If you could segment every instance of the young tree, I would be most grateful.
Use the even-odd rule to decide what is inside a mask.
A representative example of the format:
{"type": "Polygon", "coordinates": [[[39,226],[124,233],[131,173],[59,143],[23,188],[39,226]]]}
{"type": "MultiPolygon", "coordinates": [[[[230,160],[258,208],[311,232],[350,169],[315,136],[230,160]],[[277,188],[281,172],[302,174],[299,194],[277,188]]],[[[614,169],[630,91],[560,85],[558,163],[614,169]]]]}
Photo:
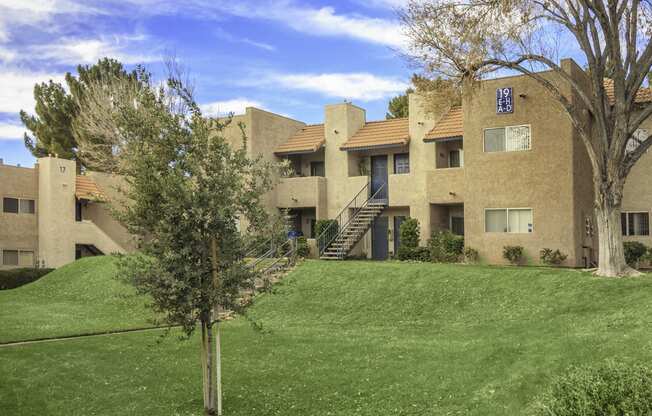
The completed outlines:
{"type": "Polygon", "coordinates": [[[590,158],[595,197],[594,201],[599,240],[599,276],[619,276],[636,273],[625,262],[620,222],[620,214],[624,184],[631,169],[652,145],[652,137],[633,139],[634,133],[652,113],[652,105],[637,100],[637,95],[652,65],[652,44],[650,37],[652,6],[648,1],[606,0],[443,0],[411,1],[400,13],[407,34],[410,39],[412,59],[419,60],[428,71],[467,86],[489,73],[501,70],[512,70],[530,77],[541,85],[561,106],[571,121],[590,158]],[[578,80],[567,74],[555,61],[555,47],[560,41],[577,49],[586,63],[586,80],[578,80]],[[611,76],[611,81],[605,85],[605,75],[611,76]],[[548,77],[537,70],[548,70],[548,77]]]}
{"type": "Polygon", "coordinates": [[[80,154],[92,166],[101,166],[105,170],[123,175],[127,184],[121,189],[127,201],[116,214],[130,232],[140,237],[140,254],[125,257],[120,263],[121,274],[134,283],[138,290],[151,296],[154,309],[165,316],[167,323],[181,325],[188,337],[200,326],[205,413],[210,415],[222,413],[221,388],[220,311],[240,309],[238,298],[242,290],[253,288],[254,274],[243,262],[244,250],[238,226],[240,218],[245,217],[252,226],[258,226],[265,221],[265,212],[260,197],[271,188],[271,166],[247,157],[246,142],[243,132],[244,147],[234,150],[223,137],[224,128],[228,122],[203,117],[188,88],[176,77],[168,81],[169,88],[156,90],[150,84],[149,75],[139,69],[138,81],[117,77],[92,83],[86,91],[74,126],[88,134],[79,137],[101,137],[107,142],[102,146],[95,140],[80,140],[80,154]]]}
{"type": "Polygon", "coordinates": [[[34,88],[35,108],[35,115],[31,115],[22,109],[20,115],[22,122],[31,133],[24,136],[25,147],[36,157],[41,157],[56,153],[61,158],[77,160],[77,143],[74,137],[72,124],[79,111],[78,105],[89,83],[113,77],[128,78],[134,79],[137,75],[136,71],[127,72],[119,61],[107,58],[103,58],[92,66],[84,65],[77,66],[78,77],[66,72],[65,78],[67,90],[61,84],[50,81],[46,83],[36,84],[34,88]]]}

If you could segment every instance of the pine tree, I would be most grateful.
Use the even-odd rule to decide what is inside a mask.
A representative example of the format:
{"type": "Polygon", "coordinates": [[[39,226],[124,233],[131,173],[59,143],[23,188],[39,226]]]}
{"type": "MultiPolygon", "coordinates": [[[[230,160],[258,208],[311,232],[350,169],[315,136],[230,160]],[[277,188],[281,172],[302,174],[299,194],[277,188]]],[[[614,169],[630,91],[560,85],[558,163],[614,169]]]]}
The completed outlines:
{"type": "Polygon", "coordinates": [[[74,120],[79,112],[79,104],[89,83],[95,81],[100,81],[109,77],[120,77],[136,79],[137,71],[127,72],[118,60],[107,58],[103,58],[93,65],[78,65],[77,70],[78,76],[66,72],[65,78],[68,92],[61,84],[52,81],[36,84],[34,88],[35,108],[35,115],[28,114],[25,110],[21,110],[20,115],[22,122],[31,134],[26,133],[24,137],[25,147],[36,157],[42,157],[50,154],[57,155],[62,158],[76,160],[83,166],[77,155],[78,146],[73,127],[74,120]]]}

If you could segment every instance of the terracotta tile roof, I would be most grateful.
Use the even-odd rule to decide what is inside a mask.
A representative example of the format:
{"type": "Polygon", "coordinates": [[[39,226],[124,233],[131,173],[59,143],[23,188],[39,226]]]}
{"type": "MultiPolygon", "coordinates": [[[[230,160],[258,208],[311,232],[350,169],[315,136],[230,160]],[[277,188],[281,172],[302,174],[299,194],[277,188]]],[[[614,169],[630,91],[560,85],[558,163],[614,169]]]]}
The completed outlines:
{"type": "MultiPolygon", "coordinates": [[[[650,88],[640,88],[637,93],[635,98],[635,102],[637,103],[652,102],[652,92],[650,88]]],[[[610,103],[615,103],[614,84],[613,79],[606,78],[605,77],[604,82],[605,91],[610,103]]]]}
{"type": "Polygon", "coordinates": [[[306,126],[292,136],[284,143],[278,146],[275,150],[275,154],[279,155],[297,153],[311,153],[320,149],[325,143],[325,133],[323,124],[316,124],[306,126]]]}
{"type": "Polygon", "coordinates": [[[368,122],[355,134],[345,143],[339,148],[342,150],[359,150],[368,148],[394,146],[399,146],[408,144],[410,139],[409,134],[409,122],[408,118],[393,119],[373,122],[368,122]]]}
{"type": "Polygon", "coordinates": [[[434,128],[424,136],[424,141],[428,142],[463,136],[463,113],[461,105],[451,108],[436,124],[434,128]]]}
{"type": "Polygon", "coordinates": [[[107,200],[105,196],[100,190],[97,185],[90,177],[79,175],[76,176],[75,192],[75,196],[79,199],[83,199],[95,201],[102,201],[107,200]]]}

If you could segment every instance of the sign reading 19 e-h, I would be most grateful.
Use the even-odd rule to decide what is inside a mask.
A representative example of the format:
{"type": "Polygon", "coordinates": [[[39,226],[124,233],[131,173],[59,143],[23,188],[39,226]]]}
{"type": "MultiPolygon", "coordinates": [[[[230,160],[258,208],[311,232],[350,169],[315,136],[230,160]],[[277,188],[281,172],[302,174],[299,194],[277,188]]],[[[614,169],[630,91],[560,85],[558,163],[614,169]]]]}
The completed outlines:
{"type": "Polygon", "coordinates": [[[511,87],[507,87],[505,88],[500,88],[496,90],[496,110],[497,114],[513,113],[514,109],[513,92],[511,87]]]}

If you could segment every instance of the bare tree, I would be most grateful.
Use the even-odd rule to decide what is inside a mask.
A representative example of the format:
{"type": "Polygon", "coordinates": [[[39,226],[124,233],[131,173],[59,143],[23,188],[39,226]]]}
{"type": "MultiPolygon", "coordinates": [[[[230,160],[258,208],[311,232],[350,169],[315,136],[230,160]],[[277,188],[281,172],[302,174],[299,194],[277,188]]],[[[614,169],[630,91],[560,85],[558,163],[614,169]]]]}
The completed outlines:
{"type": "Polygon", "coordinates": [[[636,273],[625,262],[620,220],[624,184],[632,168],[652,145],[652,138],[634,138],[636,131],[652,113],[652,105],[640,99],[641,87],[652,66],[652,44],[650,40],[652,8],[650,1],[632,0],[440,0],[418,1],[412,0],[399,13],[410,42],[409,56],[420,63],[427,72],[450,79],[467,86],[493,72],[509,70],[526,75],[540,84],[565,110],[587,151],[591,163],[595,197],[594,201],[599,241],[599,275],[616,277],[636,273]],[[585,79],[580,80],[563,71],[557,62],[556,49],[560,42],[575,49],[585,62],[587,69],[585,79]]]}

